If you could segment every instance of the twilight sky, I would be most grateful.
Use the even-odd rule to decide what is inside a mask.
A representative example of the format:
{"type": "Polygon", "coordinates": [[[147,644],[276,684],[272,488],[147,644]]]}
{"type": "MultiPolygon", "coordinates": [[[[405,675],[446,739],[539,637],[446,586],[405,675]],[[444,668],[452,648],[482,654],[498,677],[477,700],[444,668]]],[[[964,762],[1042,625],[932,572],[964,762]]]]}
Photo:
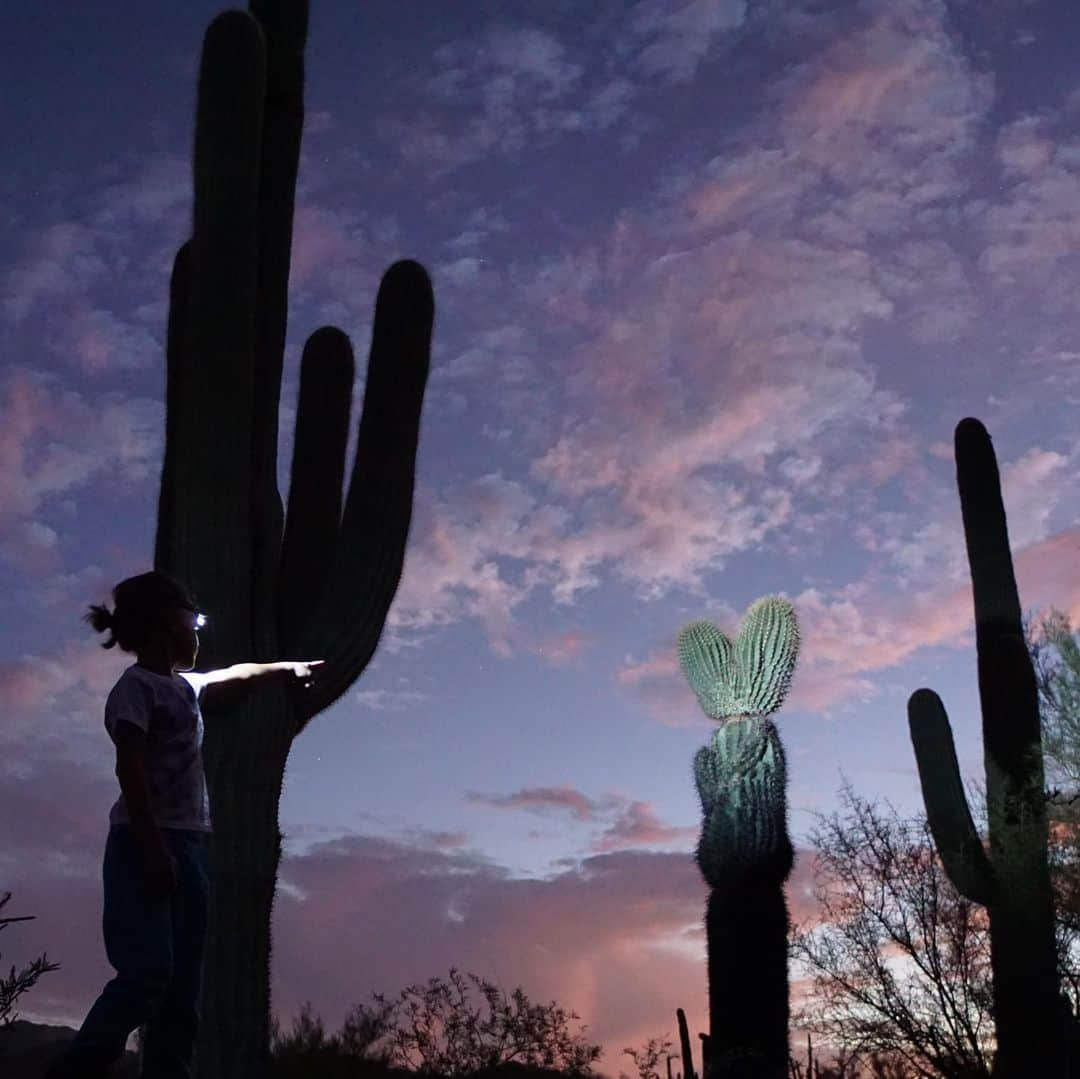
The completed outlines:
{"type": "MultiPolygon", "coordinates": [[[[846,774],[857,791],[916,810],[919,792],[904,710],[910,691],[931,684],[947,702],[967,778],[982,778],[971,604],[952,454],[955,422],[978,415],[995,439],[1024,607],[1058,606],[1080,619],[1080,430],[1080,85],[1075,60],[1080,7],[1062,2],[631,0],[365,3],[313,0],[282,406],[278,485],[287,494],[301,344],[327,321],[349,332],[358,355],[350,468],[375,294],[381,270],[399,256],[422,260],[435,283],[436,319],[406,570],[377,656],[362,678],[294,744],[280,808],[286,847],[274,909],[273,1008],[287,1027],[306,998],[335,1032],[349,1007],[459,967],[577,1012],[608,1076],[634,1068],[622,1049],[675,1030],[675,1007],[707,1030],[703,918],[706,889],[691,855],[701,823],[690,759],[713,729],[678,671],[674,638],[688,620],[710,616],[731,632],[753,598],[778,591],[794,601],[804,634],[800,663],[779,726],[788,754],[791,830],[798,846],[846,774]]],[[[101,941],[101,858],[117,779],[102,714],[106,693],[133,656],[103,649],[79,616],[123,578],[150,569],[164,433],[164,333],[170,260],[189,232],[192,125],[200,39],[218,3],[144,3],[110,16],[99,6],[44,0],[6,8],[0,22],[0,119],[8,147],[0,164],[0,580],[8,604],[0,633],[0,890],[15,893],[4,914],[37,916],[4,934],[4,967],[41,955],[62,964],[19,1001],[20,1018],[77,1025],[111,973],[101,941]]],[[[812,917],[805,853],[789,885],[794,918],[812,917]]]]}

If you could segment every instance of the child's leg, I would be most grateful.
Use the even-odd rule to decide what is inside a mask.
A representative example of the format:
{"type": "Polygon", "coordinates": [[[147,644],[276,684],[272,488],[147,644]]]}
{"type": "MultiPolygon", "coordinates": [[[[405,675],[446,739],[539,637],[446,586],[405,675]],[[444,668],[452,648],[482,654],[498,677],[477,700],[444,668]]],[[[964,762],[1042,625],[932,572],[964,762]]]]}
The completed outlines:
{"type": "Polygon", "coordinates": [[[159,1011],[147,1023],[143,1050],[142,1079],[191,1079],[194,1046],[200,1015],[199,1008],[209,889],[208,870],[208,850],[204,836],[198,832],[164,829],[170,848],[177,860],[180,882],[179,890],[172,898],[172,936],[173,974],[159,1011]]]}
{"type": "Polygon", "coordinates": [[[106,1075],[112,1063],[123,1055],[128,1036],[154,1013],[163,997],[172,973],[172,920],[170,896],[148,894],[142,855],[128,825],[121,823],[110,827],[103,863],[104,907],[102,920],[107,958],[118,974],[108,982],[63,1055],[50,1068],[45,1079],[65,1079],[69,1076],[81,1079],[99,1079],[106,1075]]]}

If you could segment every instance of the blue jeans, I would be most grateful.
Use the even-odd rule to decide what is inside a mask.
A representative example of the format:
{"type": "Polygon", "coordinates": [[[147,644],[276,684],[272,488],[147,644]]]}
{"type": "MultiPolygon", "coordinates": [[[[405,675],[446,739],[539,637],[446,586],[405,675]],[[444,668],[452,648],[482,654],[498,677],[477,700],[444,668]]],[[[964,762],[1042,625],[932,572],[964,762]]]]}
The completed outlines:
{"type": "Polygon", "coordinates": [[[144,857],[127,822],[110,825],[103,862],[104,905],[103,928],[106,955],[118,974],[107,983],[63,1055],[51,1067],[45,1079],[103,1079],[114,1061],[122,1057],[130,1032],[145,1025],[141,1075],[147,1079],[191,1079],[194,1044],[200,1016],[199,1007],[209,888],[207,836],[200,831],[161,828],[162,837],[177,861],[179,887],[175,893],[150,895],[144,872],[144,857]]]}

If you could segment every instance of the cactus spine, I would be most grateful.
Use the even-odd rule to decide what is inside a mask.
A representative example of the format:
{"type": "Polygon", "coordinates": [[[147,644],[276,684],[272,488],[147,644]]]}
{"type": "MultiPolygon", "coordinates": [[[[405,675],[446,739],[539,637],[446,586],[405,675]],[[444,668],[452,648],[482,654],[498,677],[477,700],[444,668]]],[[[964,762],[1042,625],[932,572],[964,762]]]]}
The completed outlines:
{"type": "Polygon", "coordinates": [[[918,689],[908,701],[909,726],[930,826],[948,877],[964,896],[986,906],[989,914],[997,1048],[992,1071],[996,1079],[1077,1074],[1079,1061],[1067,1071],[1065,1045],[1068,1022],[1059,993],[1054,940],[1054,920],[1047,851],[1048,834],[1037,691],[1032,663],[1025,644],[997,465],[990,437],[980,421],[967,417],[956,426],[955,443],[957,477],[974,598],[979,691],[981,700],[990,848],[988,857],[975,829],[962,786],[950,724],[940,698],[931,689],[918,689]]]}
{"type": "Polygon", "coordinates": [[[400,577],[411,515],[420,414],[429,363],[434,298],[426,272],[415,262],[397,262],[386,272],[378,292],[357,450],[344,509],[341,494],[354,367],[351,345],[343,331],[327,326],[312,334],[304,348],[287,518],[277,486],[277,431],[294,197],[302,124],[307,0],[253,0],[250,12],[230,10],[213,19],[205,35],[199,79],[194,161],[193,235],[176,256],[171,282],[167,348],[166,431],[154,565],[188,583],[210,614],[198,665],[218,668],[240,660],[326,659],[313,689],[261,683],[256,690],[232,687],[206,700],[203,753],[213,821],[210,904],[196,1060],[198,1074],[216,1079],[259,1079],[269,1062],[270,919],[281,844],[276,814],[291,741],[315,715],[343,695],[372,658],[400,577]]]}
{"type": "Polygon", "coordinates": [[[791,681],[800,641],[794,609],[788,601],[770,595],[754,602],[733,645],[713,623],[702,621],[685,626],[678,638],[679,663],[706,714],[721,723],[709,743],[694,755],[694,773],[703,811],[703,826],[695,857],[710,890],[706,913],[710,1033],[702,1079],[741,1075],[782,1079],[787,1074],[789,1005],[787,961],[788,915],[783,885],[793,866],[793,850],[787,833],[785,761],[777,730],[767,716],[780,707],[791,681]]]}

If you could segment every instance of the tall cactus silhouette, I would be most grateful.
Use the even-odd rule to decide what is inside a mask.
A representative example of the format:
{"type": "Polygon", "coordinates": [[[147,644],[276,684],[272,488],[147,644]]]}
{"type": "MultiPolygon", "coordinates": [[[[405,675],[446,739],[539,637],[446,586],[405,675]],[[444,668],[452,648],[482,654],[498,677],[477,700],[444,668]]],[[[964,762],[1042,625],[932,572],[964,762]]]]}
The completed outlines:
{"type": "Polygon", "coordinates": [[[962,786],[950,724],[940,698],[931,689],[918,689],[908,701],[909,726],[931,831],[950,880],[968,899],[988,907],[997,1048],[992,1072],[997,1077],[1080,1075],[1080,1058],[1066,1068],[1070,1020],[1061,1000],[1056,965],[1052,896],[1047,853],[1048,831],[1036,679],[1024,636],[996,459],[989,434],[979,420],[967,417],[956,426],[955,443],[957,477],[974,599],[979,692],[981,703],[990,847],[988,856],[974,826],[962,786]]]}
{"type": "Polygon", "coordinates": [[[680,1047],[683,1069],[682,1073],[683,1079],[701,1079],[694,1070],[691,1045],[685,1011],[681,1008],[677,1008],[677,1020],[680,1038],[680,1047]]]}
{"type": "Polygon", "coordinates": [[[214,19],[205,34],[199,78],[194,157],[193,235],[176,256],[171,280],[167,346],[166,431],[154,565],[188,584],[210,615],[200,649],[200,667],[221,667],[241,660],[326,659],[313,689],[284,684],[228,687],[206,701],[203,753],[213,821],[211,895],[196,1064],[200,1077],[255,1079],[265,1074],[269,1058],[270,921],[281,843],[277,814],[284,770],[291,743],[313,716],[338,699],[364,670],[375,650],[401,574],[411,514],[420,414],[428,371],[434,304],[428,275],[415,261],[395,262],[378,289],[357,449],[343,510],[342,492],[354,364],[349,338],[333,326],[316,330],[303,350],[287,519],[277,487],[277,435],[295,185],[302,127],[307,0],[252,0],[250,11],[228,10],[214,19]]]}
{"type": "Polygon", "coordinates": [[[710,1034],[703,1079],[743,1076],[781,1078],[787,1075],[789,1001],[787,951],[789,921],[783,885],[793,866],[793,849],[787,832],[785,761],[778,733],[768,716],[782,705],[795,667],[800,639],[794,609],[787,600],[771,596],[758,599],[749,609],[734,644],[713,624],[704,620],[687,625],[678,636],[679,663],[706,714],[722,724],[694,757],[695,779],[703,810],[703,826],[695,857],[710,890],[706,913],[710,1034]]]}

